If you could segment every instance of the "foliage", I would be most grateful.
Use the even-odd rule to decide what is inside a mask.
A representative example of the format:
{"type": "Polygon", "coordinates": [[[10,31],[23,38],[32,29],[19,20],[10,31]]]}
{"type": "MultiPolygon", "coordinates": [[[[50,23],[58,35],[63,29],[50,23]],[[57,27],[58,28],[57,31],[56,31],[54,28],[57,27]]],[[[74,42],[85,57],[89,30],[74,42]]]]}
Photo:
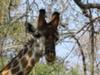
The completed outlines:
{"type": "Polygon", "coordinates": [[[19,5],[20,1],[21,0],[0,0],[0,24],[5,24],[3,23],[8,22],[6,21],[10,19],[9,18],[10,14],[9,16],[10,12],[8,11],[11,11],[16,8],[14,7],[17,7],[19,5]],[[13,9],[12,10],[12,8],[13,8],[13,9]]]}
{"type": "Polygon", "coordinates": [[[70,69],[70,70],[68,74],[69,75],[81,75],[77,72],[79,72],[77,68],[74,68],[70,69]]]}
{"type": "MultiPolygon", "coordinates": [[[[63,64],[56,64],[58,63],[51,65],[43,64],[37,63],[39,64],[36,64],[34,69],[35,75],[66,75],[65,70],[63,66],[63,64]]],[[[32,71],[31,74],[29,75],[32,75],[32,71]]]]}

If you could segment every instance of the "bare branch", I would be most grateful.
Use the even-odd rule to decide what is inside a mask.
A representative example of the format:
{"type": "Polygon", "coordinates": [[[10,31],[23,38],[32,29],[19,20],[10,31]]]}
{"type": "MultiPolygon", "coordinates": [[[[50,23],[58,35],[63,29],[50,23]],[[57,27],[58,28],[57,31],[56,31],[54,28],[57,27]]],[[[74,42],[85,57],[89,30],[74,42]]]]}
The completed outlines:
{"type": "Polygon", "coordinates": [[[80,49],[80,50],[82,57],[83,65],[84,75],[88,75],[86,73],[86,59],[81,45],[78,39],[74,36],[73,37],[75,40],[80,49]]]}
{"type": "Polygon", "coordinates": [[[91,3],[85,4],[80,1],[82,0],[74,0],[75,3],[82,9],[86,9],[95,8],[100,9],[100,4],[95,4],[91,3]]]}

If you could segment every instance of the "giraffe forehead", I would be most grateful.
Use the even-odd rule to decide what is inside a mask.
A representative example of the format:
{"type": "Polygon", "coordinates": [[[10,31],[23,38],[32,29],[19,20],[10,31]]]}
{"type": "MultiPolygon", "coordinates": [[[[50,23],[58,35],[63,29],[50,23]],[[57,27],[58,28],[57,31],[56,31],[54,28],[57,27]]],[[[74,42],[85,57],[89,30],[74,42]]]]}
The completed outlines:
{"type": "Polygon", "coordinates": [[[44,50],[45,46],[45,37],[43,36],[39,37],[41,38],[37,38],[35,37],[33,46],[34,50],[38,50],[36,49],[40,50],[44,50]]]}

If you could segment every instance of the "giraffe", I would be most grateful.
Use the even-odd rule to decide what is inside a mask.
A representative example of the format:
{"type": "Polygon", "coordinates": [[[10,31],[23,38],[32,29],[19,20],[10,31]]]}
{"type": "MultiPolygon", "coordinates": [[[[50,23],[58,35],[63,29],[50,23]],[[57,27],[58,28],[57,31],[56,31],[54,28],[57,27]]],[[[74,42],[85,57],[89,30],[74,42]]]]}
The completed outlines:
{"type": "Polygon", "coordinates": [[[21,50],[18,54],[18,55],[13,58],[0,72],[0,75],[28,75],[32,68],[34,67],[35,63],[39,61],[39,58],[43,56],[44,53],[46,55],[46,59],[49,63],[50,62],[54,61],[56,53],[55,55],[55,42],[57,41],[58,37],[57,38],[58,33],[57,32],[57,28],[56,28],[57,26],[59,21],[54,19],[59,16],[57,12],[55,15],[54,13],[52,17],[53,17],[50,23],[46,23],[45,16],[44,18],[45,14],[45,10],[44,9],[40,9],[39,13],[38,22],[38,26],[36,30],[33,27],[32,29],[32,25],[29,23],[26,24],[27,31],[33,36],[29,41],[24,44],[23,49],[21,49],[21,50]],[[55,24],[57,23],[57,25],[55,24]],[[55,22],[56,20],[56,23],[55,22]]]}

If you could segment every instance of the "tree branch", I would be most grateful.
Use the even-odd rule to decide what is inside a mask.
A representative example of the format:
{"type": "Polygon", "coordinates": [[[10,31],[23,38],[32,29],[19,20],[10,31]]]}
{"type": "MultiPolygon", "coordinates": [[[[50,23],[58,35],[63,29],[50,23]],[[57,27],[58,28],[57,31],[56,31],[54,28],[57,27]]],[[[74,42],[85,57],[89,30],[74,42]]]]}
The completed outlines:
{"type": "Polygon", "coordinates": [[[87,75],[86,70],[87,72],[86,65],[86,59],[81,45],[78,39],[74,36],[72,36],[73,38],[73,40],[74,38],[80,50],[82,57],[83,65],[84,75],[87,75]]]}
{"type": "Polygon", "coordinates": [[[91,3],[87,4],[82,3],[81,0],[74,0],[75,3],[82,9],[86,9],[95,8],[100,9],[100,4],[91,3]]]}

